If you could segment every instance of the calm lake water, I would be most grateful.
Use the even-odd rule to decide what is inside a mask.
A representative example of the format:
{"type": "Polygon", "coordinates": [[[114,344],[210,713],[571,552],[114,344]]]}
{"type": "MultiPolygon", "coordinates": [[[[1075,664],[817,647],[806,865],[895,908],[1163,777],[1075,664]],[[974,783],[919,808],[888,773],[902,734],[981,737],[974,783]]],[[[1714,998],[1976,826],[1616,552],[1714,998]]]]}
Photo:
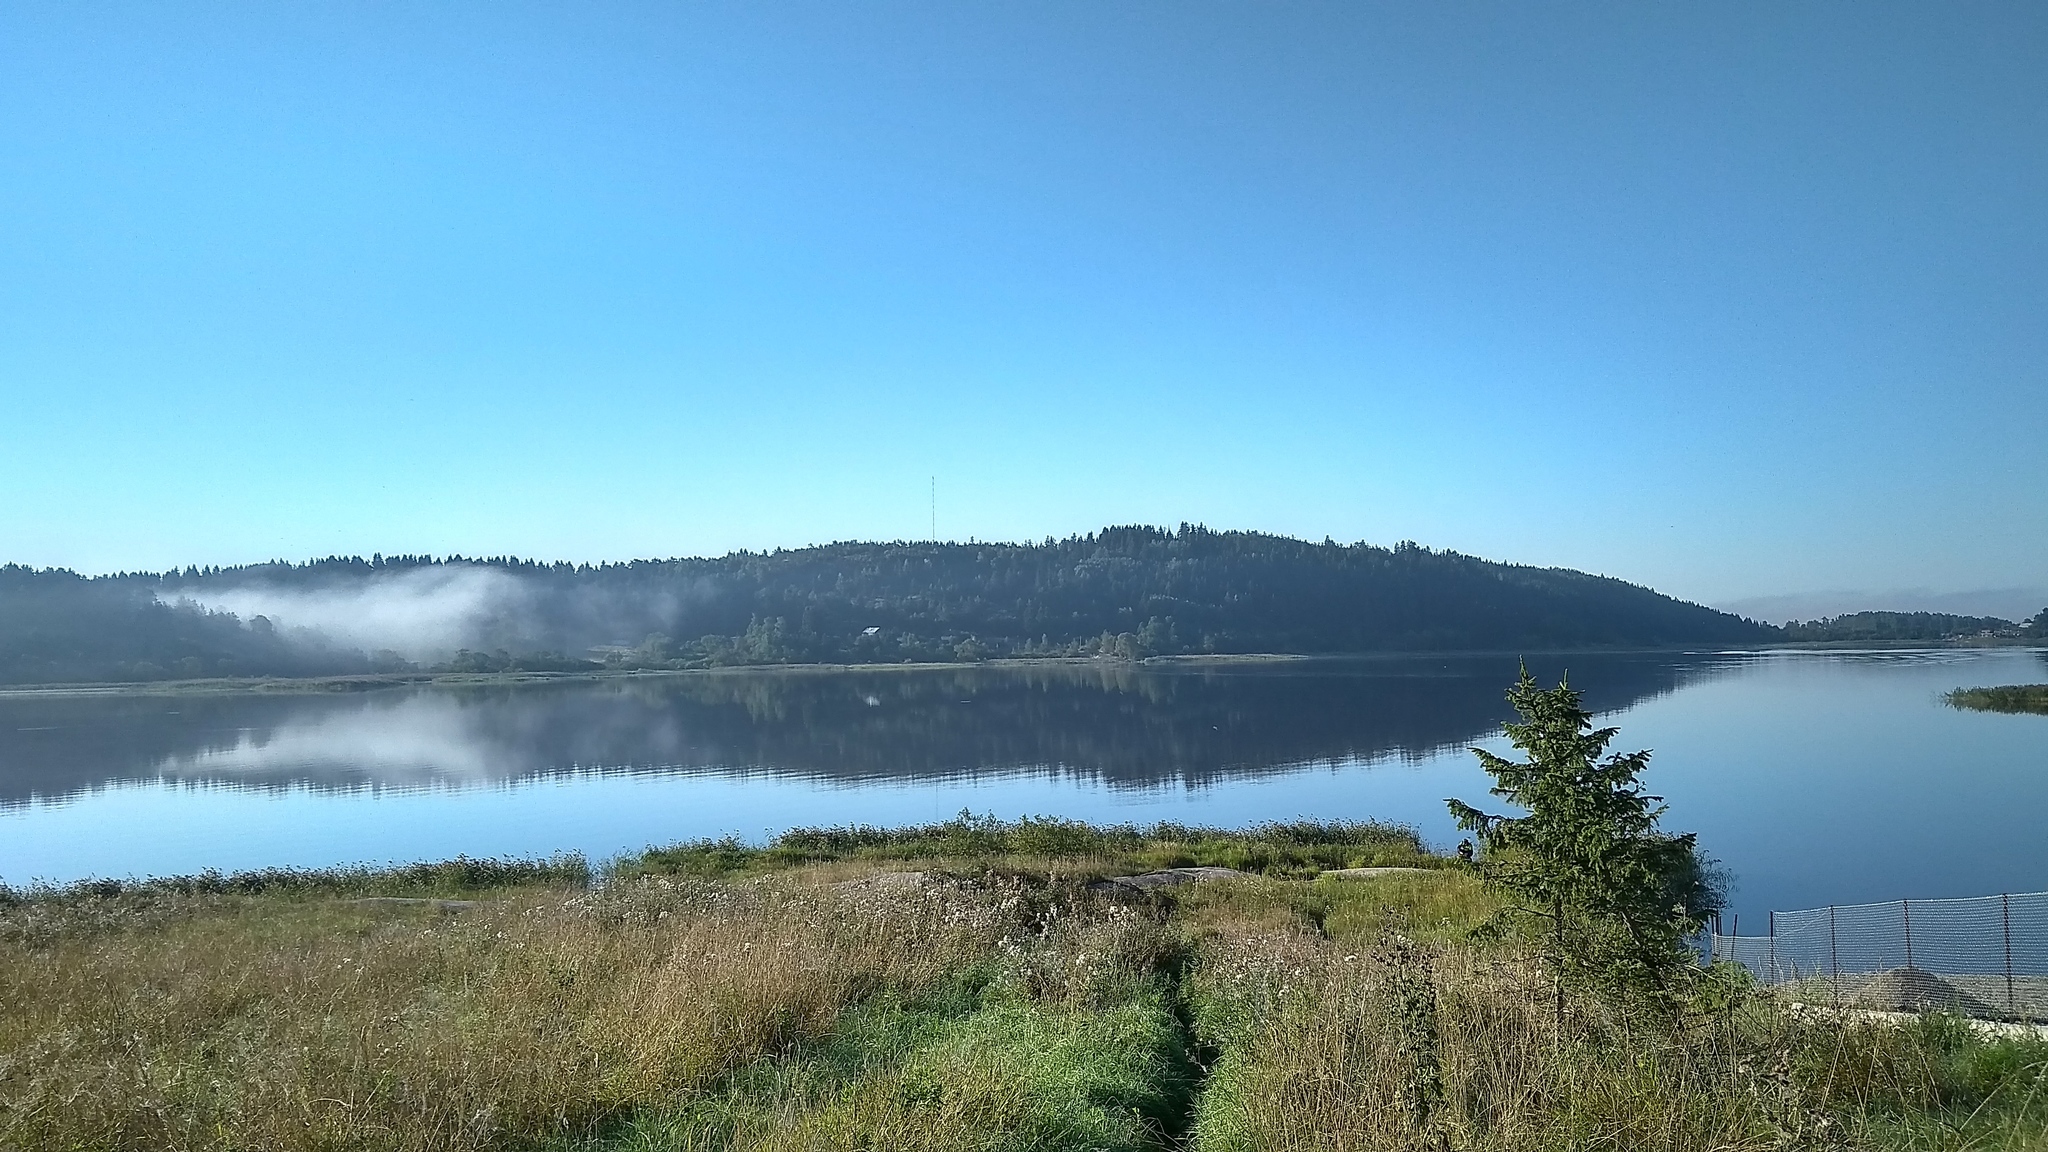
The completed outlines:
{"type": "MultiPolygon", "coordinates": [[[[1415,825],[1439,847],[1456,843],[1442,798],[1490,801],[1469,745],[1505,750],[1498,733],[1515,658],[1442,656],[1208,666],[1052,666],[1008,669],[742,672],[484,688],[422,687],[339,695],[0,696],[0,881],[40,880],[578,850],[597,858],[682,839],[729,834],[755,839],[795,825],[926,822],[959,813],[1055,814],[1103,822],[1241,823],[1298,817],[1387,819],[1415,825]]],[[[1531,658],[1531,668],[1550,680],[1563,670],[1620,734],[1616,749],[1654,748],[1649,783],[1671,803],[1668,827],[1699,832],[1703,847],[1733,870],[1740,912],[1858,901],[2048,889],[2048,717],[1957,713],[1939,700],[1951,687],[2048,680],[2048,654],[1997,649],[1938,652],[1589,655],[1531,658]]]]}

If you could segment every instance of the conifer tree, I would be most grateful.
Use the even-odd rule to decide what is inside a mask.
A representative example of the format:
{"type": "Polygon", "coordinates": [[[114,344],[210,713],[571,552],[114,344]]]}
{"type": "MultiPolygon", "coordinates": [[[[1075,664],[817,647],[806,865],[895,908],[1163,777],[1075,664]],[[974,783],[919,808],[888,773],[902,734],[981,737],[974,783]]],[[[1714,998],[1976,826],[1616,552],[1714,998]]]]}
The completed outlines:
{"type": "Polygon", "coordinates": [[[1491,793],[1527,811],[1525,816],[1492,815],[1454,798],[1446,802],[1461,827],[1477,835],[1484,850],[1479,865],[1484,883],[1507,901],[1491,931],[1528,930],[1552,968],[1560,1020],[1565,983],[1589,983],[1608,990],[1668,997],[1678,992],[1676,978],[1692,964],[1686,943],[1718,901],[1696,852],[1693,834],[1664,834],[1657,823],[1666,810],[1661,797],[1646,795],[1639,781],[1651,753],[1605,754],[1618,728],[1594,729],[1577,693],[1562,680],[1555,689],[1541,689],[1525,667],[1507,698],[1521,719],[1504,726],[1512,744],[1528,758],[1519,762],[1473,748],[1495,783],[1491,793]]]}

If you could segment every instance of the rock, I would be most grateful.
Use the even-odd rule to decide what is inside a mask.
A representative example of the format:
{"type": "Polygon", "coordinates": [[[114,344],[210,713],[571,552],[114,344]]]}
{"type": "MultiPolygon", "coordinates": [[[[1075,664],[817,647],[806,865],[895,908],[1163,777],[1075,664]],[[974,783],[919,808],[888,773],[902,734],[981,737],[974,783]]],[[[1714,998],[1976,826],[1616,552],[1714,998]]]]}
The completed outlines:
{"type": "Polygon", "coordinates": [[[1934,974],[1915,967],[1901,967],[1880,972],[1856,989],[1846,1002],[1852,1007],[1884,1011],[1916,1012],[1938,1010],[1975,1016],[1995,1014],[1987,1005],[1934,974]]]}
{"type": "Polygon", "coordinates": [[[1089,891],[1115,893],[1147,893],[1165,888],[1203,881],[1244,878],[1250,874],[1227,868],[1206,866],[1165,869],[1136,875],[1105,878],[1087,884],[1089,891]]]}

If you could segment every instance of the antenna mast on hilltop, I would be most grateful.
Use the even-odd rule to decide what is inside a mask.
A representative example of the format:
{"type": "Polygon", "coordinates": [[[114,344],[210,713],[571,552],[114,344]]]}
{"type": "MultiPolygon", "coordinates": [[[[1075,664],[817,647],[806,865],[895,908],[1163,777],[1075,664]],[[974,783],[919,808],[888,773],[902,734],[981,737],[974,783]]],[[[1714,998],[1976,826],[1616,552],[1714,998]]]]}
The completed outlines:
{"type": "Polygon", "coordinates": [[[935,544],[936,540],[936,478],[933,474],[930,483],[930,511],[931,519],[930,538],[935,544]]]}

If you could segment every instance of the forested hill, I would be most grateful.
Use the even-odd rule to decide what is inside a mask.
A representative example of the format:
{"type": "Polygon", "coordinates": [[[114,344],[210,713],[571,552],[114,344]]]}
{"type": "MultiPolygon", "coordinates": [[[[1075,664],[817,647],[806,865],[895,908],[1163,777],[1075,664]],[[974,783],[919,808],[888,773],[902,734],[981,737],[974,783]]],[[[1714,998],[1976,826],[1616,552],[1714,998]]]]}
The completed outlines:
{"type": "Polygon", "coordinates": [[[0,569],[0,677],[15,682],[354,671],[411,664],[478,670],[586,665],[662,666],[828,661],[887,662],[1099,654],[1125,658],[1188,653],[1304,653],[1748,644],[1779,639],[1777,630],[1606,577],[1492,562],[1404,543],[1389,549],[1184,526],[1177,531],[1129,526],[1035,544],[841,543],[794,550],[591,566],[456,558],[378,557],[85,579],[67,572],[0,569]]]}

